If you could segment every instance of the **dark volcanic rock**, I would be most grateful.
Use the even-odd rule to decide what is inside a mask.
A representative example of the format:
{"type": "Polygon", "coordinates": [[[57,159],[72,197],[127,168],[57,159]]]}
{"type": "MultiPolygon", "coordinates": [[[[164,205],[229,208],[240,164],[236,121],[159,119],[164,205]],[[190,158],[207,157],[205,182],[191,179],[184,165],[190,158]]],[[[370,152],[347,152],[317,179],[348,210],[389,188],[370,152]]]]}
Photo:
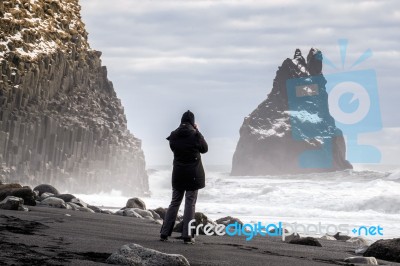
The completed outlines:
{"type": "Polygon", "coordinates": [[[23,187],[17,187],[21,185],[17,184],[10,184],[11,186],[4,185],[0,186],[0,201],[4,199],[9,196],[13,196],[16,197],[21,198],[25,201],[23,202],[27,205],[34,206],[36,205],[35,197],[37,195],[33,192],[31,188],[27,186],[23,187]]]}
{"type": "Polygon", "coordinates": [[[54,197],[64,200],[64,202],[70,202],[74,200],[75,199],[77,198],[74,195],[70,194],[60,194],[58,195],[51,196],[49,197],[54,197]]]}
{"type": "Polygon", "coordinates": [[[240,219],[229,216],[224,217],[220,218],[215,221],[218,224],[222,224],[226,226],[230,224],[233,224],[237,222],[238,224],[243,225],[243,223],[240,219]]]}
{"type": "Polygon", "coordinates": [[[4,183],[9,183],[13,180],[28,184],[49,183],[58,188],[79,193],[93,193],[115,189],[128,193],[137,195],[148,194],[148,178],[145,169],[145,162],[140,140],[133,136],[127,128],[127,122],[123,107],[115,92],[112,82],[108,80],[106,67],[101,65],[100,52],[91,49],[87,40],[87,33],[80,17],[80,7],[77,0],[65,1],[53,1],[43,0],[31,1],[13,0],[0,2],[0,13],[9,15],[0,17],[0,180],[4,183]]]}
{"type": "Polygon", "coordinates": [[[32,190],[37,191],[38,191],[40,197],[43,193],[50,193],[54,195],[58,195],[60,194],[58,190],[54,187],[50,185],[46,184],[42,184],[37,186],[32,190]]]}
{"type": "Polygon", "coordinates": [[[341,130],[335,126],[335,122],[328,109],[328,95],[325,87],[326,81],[322,73],[322,53],[315,49],[311,49],[306,62],[301,54],[300,50],[296,50],[294,59],[286,59],[276,73],[272,90],[268,96],[244,121],[240,131],[240,137],[233,158],[231,175],[269,175],[296,174],[316,172],[326,172],[347,169],[351,169],[352,165],[345,159],[346,147],[341,130]]]}
{"type": "Polygon", "coordinates": [[[394,238],[396,239],[379,240],[374,243],[367,249],[363,255],[363,256],[368,257],[374,257],[380,259],[389,261],[398,262],[400,263],[400,238],[394,238]]]}
{"type": "Polygon", "coordinates": [[[350,239],[351,239],[351,237],[347,235],[341,234],[341,232],[337,232],[333,237],[337,240],[346,241],[350,239]]]}
{"type": "Polygon", "coordinates": [[[19,210],[21,209],[24,202],[23,199],[11,196],[7,196],[3,201],[0,201],[0,209],[11,210],[19,210]]]}
{"type": "Polygon", "coordinates": [[[154,212],[155,212],[159,215],[161,219],[164,219],[165,216],[168,209],[168,208],[157,207],[159,208],[155,209],[154,208],[154,212]]]}
{"type": "MultiPolygon", "coordinates": [[[[204,235],[205,235],[203,228],[208,224],[212,224],[211,225],[213,229],[216,225],[216,223],[207,217],[204,213],[200,212],[196,212],[195,215],[195,221],[196,221],[193,225],[197,227],[197,226],[201,224],[204,226],[200,228],[199,229],[199,234],[204,235]]],[[[177,232],[182,233],[183,229],[183,221],[179,221],[175,226],[173,230],[173,232],[177,232]]],[[[194,234],[196,232],[193,232],[193,236],[194,234]]]]}
{"type": "Polygon", "coordinates": [[[312,237],[307,237],[303,238],[295,238],[289,241],[288,243],[293,244],[303,245],[314,246],[321,247],[322,245],[320,244],[318,240],[312,237]]]}

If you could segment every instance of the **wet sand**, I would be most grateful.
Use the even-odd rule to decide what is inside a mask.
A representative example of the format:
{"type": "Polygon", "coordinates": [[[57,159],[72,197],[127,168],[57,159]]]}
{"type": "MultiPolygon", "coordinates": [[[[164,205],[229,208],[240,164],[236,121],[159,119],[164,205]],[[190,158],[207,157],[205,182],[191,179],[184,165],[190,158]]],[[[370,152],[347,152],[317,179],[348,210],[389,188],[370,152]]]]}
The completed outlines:
{"type": "MultiPolygon", "coordinates": [[[[195,245],[184,245],[181,240],[172,239],[167,242],[159,242],[159,235],[160,226],[148,220],[112,215],[88,213],[55,208],[37,207],[30,207],[30,212],[0,210],[0,265],[103,265],[109,255],[123,245],[129,243],[134,243],[163,252],[174,254],[182,254],[188,259],[191,265],[274,265],[300,266],[327,265],[347,265],[343,261],[346,257],[354,256],[354,246],[350,243],[338,241],[319,240],[323,247],[304,246],[285,243],[276,237],[256,237],[251,241],[247,241],[242,237],[216,236],[197,236],[195,245]]],[[[383,261],[378,261],[382,264],[391,265],[400,265],[383,261]]]]}

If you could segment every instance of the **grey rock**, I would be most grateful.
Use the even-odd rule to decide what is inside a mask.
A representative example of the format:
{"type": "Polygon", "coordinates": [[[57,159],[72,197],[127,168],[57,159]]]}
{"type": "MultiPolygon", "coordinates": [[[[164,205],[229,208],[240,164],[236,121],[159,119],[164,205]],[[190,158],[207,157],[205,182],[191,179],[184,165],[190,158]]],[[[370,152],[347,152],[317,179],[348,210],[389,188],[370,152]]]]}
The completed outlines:
{"type": "Polygon", "coordinates": [[[151,212],[153,218],[157,220],[160,219],[162,220],[159,214],[153,210],[149,210],[147,211],[151,212]]]}
{"type": "Polygon", "coordinates": [[[44,193],[49,193],[53,195],[57,195],[60,194],[58,190],[54,187],[52,185],[46,184],[42,184],[37,186],[32,190],[40,192],[39,193],[39,197],[40,196],[44,193]]]}
{"type": "Polygon", "coordinates": [[[350,257],[343,260],[345,261],[343,262],[355,264],[372,265],[379,265],[376,259],[377,258],[371,257],[350,257]]]}
{"type": "Polygon", "coordinates": [[[351,237],[350,239],[346,240],[346,242],[351,243],[358,247],[367,246],[369,246],[369,242],[365,239],[361,237],[351,237]]]}
{"type": "Polygon", "coordinates": [[[103,214],[107,214],[111,215],[114,214],[112,211],[108,210],[101,210],[102,215],[103,214]]]}
{"type": "Polygon", "coordinates": [[[234,224],[236,222],[241,225],[243,225],[243,223],[240,219],[229,216],[224,217],[220,218],[215,221],[218,224],[222,224],[226,226],[230,224],[234,224]]]}
{"type": "Polygon", "coordinates": [[[85,207],[79,207],[78,210],[83,212],[94,213],[95,213],[95,211],[89,208],[85,207]]]}
{"type": "Polygon", "coordinates": [[[370,246],[360,246],[355,249],[355,254],[359,255],[363,255],[369,247],[370,246]]]}
{"type": "Polygon", "coordinates": [[[289,242],[293,240],[297,240],[301,238],[299,234],[297,233],[292,233],[291,235],[285,236],[285,237],[284,241],[289,243],[289,242]]]}
{"type": "Polygon", "coordinates": [[[125,209],[122,211],[122,215],[125,216],[137,218],[144,218],[133,209],[135,208],[127,208],[129,209],[125,209]]]}
{"type": "Polygon", "coordinates": [[[74,195],[70,194],[60,194],[58,195],[53,195],[54,197],[59,198],[65,201],[66,202],[71,202],[75,199],[77,198],[74,195]]]}
{"type": "Polygon", "coordinates": [[[145,218],[148,217],[153,218],[153,216],[151,212],[150,211],[137,208],[132,208],[131,210],[135,211],[136,213],[145,218]]]}
{"type": "Polygon", "coordinates": [[[245,118],[240,130],[240,138],[233,157],[231,175],[244,175],[242,176],[297,174],[316,172],[325,172],[352,169],[352,165],[345,159],[346,148],[342,132],[336,127],[334,119],[329,113],[328,98],[325,86],[326,81],[322,74],[322,65],[320,60],[315,59],[322,56],[321,52],[315,49],[311,49],[307,58],[307,62],[298,54],[292,59],[287,58],[276,72],[272,90],[268,96],[250,115],[245,118]],[[289,104],[292,98],[288,96],[287,81],[295,78],[303,78],[305,85],[308,81],[308,87],[298,86],[289,91],[294,93],[298,106],[294,107],[289,104]],[[324,156],[316,155],[312,159],[313,167],[309,167],[299,163],[300,155],[309,150],[321,150],[325,152],[324,156]],[[300,118],[298,114],[292,111],[305,111],[320,118],[314,121],[300,118]],[[309,92],[303,88],[315,88],[309,92]],[[331,166],[325,163],[332,161],[331,166]],[[300,97],[302,96],[314,96],[312,97],[300,97]]]}
{"type": "Polygon", "coordinates": [[[40,205],[51,207],[57,208],[61,208],[66,209],[67,207],[66,203],[61,199],[53,197],[49,197],[41,201],[40,205]]]}
{"type": "Polygon", "coordinates": [[[302,238],[296,238],[289,241],[288,243],[293,244],[301,245],[314,246],[320,247],[322,246],[319,241],[315,238],[311,237],[306,237],[302,238]]]}
{"type": "Polygon", "coordinates": [[[23,206],[24,200],[21,198],[20,198],[12,196],[7,196],[5,199],[0,202],[0,209],[9,210],[24,210],[22,204],[23,206]]]}
{"type": "Polygon", "coordinates": [[[319,239],[329,240],[333,240],[336,241],[337,240],[334,236],[328,235],[327,234],[323,236],[319,239]]]}
{"type": "Polygon", "coordinates": [[[68,202],[66,203],[67,209],[71,209],[75,211],[78,211],[81,206],[75,204],[70,202],[68,202]]]}
{"type": "Polygon", "coordinates": [[[126,208],[138,208],[144,210],[146,210],[146,206],[144,202],[141,199],[137,198],[132,198],[128,200],[126,204],[126,208]]]}
{"type": "Polygon", "coordinates": [[[142,266],[163,265],[186,266],[190,265],[188,261],[184,256],[177,254],[168,254],[157,251],[152,249],[146,248],[137,244],[128,244],[123,246],[109,257],[106,262],[111,264],[126,265],[138,266],[142,266]]]}
{"type": "Polygon", "coordinates": [[[88,208],[92,210],[96,213],[102,213],[102,209],[96,206],[91,205],[87,205],[87,209],[88,208]]]}
{"type": "Polygon", "coordinates": [[[75,204],[81,207],[83,207],[87,208],[88,206],[88,204],[81,200],[77,198],[72,198],[70,201],[70,202],[75,204]]]}
{"type": "Polygon", "coordinates": [[[53,196],[54,196],[54,194],[46,192],[44,194],[43,192],[40,196],[40,200],[43,200],[48,197],[53,196]]]}
{"type": "Polygon", "coordinates": [[[334,236],[337,240],[343,241],[347,241],[347,240],[351,239],[351,237],[347,235],[342,234],[341,232],[337,232],[334,236]]]}
{"type": "Polygon", "coordinates": [[[395,262],[399,262],[400,264],[400,238],[392,238],[394,239],[379,240],[375,242],[367,249],[363,255],[363,256],[370,257],[376,257],[374,258],[395,262]]]}
{"type": "Polygon", "coordinates": [[[124,214],[124,210],[119,210],[115,212],[114,215],[125,216],[127,215],[124,214]]]}
{"type": "MultiPolygon", "coordinates": [[[[203,231],[204,226],[209,225],[210,228],[211,226],[211,231],[213,231],[215,226],[217,225],[214,221],[208,218],[204,213],[200,212],[196,212],[195,215],[195,221],[196,221],[193,225],[197,227],[199,224],[203,225],[203,226],[199,228],[199,234],[204,235],[205,235],[204,229],[203,231]]],[[[173,232],[177,232],[181,233],[183,230],[183,221],[178,221],[178,219],[174,227],[173,232]]]]}
{"type": "Polygon", "coordinates": [[[165,215],[167,211],[167,208],[158,207],[157,209],[154,209],[154,213],[155,212],[162,218],[160,219],[164,219],[165,215]]]}

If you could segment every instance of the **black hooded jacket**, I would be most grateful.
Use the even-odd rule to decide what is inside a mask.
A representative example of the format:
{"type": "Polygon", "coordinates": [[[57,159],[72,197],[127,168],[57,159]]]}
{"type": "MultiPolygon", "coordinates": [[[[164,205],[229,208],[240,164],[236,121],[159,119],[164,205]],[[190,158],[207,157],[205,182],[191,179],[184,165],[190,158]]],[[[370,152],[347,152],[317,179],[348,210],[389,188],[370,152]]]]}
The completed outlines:
{"type": "Polygon", "coordinates": [[[172,188],[179,190],[197,190],[205,187],[205,174],[202,163],[200,154],[208,152],[208,146],[203,136],[196,128],[194,122],[194,115],[189,111],[183,115],[180,126],[174,131],[171,134],[167,139],[169,140],[170,147],[174,154],[172,181],[172,188]]]}

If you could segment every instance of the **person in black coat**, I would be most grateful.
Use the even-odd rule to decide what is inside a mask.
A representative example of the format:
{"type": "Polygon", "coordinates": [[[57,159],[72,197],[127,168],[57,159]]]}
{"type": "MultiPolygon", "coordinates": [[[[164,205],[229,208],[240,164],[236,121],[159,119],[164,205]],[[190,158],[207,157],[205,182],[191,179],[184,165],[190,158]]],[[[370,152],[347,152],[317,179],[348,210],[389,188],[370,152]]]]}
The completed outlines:
{"type": "Polygon", "coordinates": [[[187,111],[182,116],[180,125],[176,130],[172,132],[168,138],[171,149],[174,155],[172,178],[172,188],[173,190],[172,199],[166,214],[164,220],[161,230],[160,240],[165,241],[171,236],[179,208],[183,198],[185,195],[185,205],[183,221],[183,229],[181,238],[187,243],[194,243],[194,239],[188,234],[188,225],[190,220],[194,219],[195,210],[195,206],[197,198],[198,190],[205,187],[205,174],[201,159],[201,153],[206,153],[208,150],[208,146],[203,136],[199,131],[195,122],[195,118],[193,112],[187,111]]]}

